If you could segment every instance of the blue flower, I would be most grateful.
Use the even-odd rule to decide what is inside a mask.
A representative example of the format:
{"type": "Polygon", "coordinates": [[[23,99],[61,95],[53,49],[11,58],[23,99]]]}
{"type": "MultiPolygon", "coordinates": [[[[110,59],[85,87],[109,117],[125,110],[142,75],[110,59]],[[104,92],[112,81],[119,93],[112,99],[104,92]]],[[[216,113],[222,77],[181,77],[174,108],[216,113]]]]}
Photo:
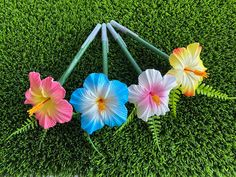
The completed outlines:
{"type": "Polygon", "coordinates": [[[119,126],[126,121],[127,117],[127,109],[124,104],[128,101],[128,90],[127,85],[117,80],[109,81],[106,75],[99,73],[91,73],[85,80],[83,86],[85,88],[79,88],[74,91],[71,96],[70,102],[73,106],[76,111],[82,113],[81,122],[81,127],[89,134],[91,134],[95,131],[101,129],[105,125],[112,127],[119,126]]]}

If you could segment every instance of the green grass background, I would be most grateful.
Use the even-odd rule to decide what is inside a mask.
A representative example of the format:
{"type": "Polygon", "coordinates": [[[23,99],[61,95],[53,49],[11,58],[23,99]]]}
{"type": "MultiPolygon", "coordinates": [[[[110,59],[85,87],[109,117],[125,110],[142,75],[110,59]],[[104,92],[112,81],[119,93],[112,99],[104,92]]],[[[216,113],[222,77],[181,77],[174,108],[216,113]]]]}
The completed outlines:
{"type": "MultiPolygon", "coordinates": [[[[91,137],[104,156],[99,156],[92,148],[85,138],[81,129],[79,119],[75,119],[66,124],[58,125],[54,128],[50,129],[42,146],[39,151],[39,142],[42,131],[40,127],[28,133],[20,135],[7,142],[3,141],[9,134],[21,126],[28,116],[26,111],[31,107],[23,104],[24,92],[29,88],[28,73],[34,71],[40,72],[43,78],[51,74],[57,80],[65,70],[90,32],[97,23],[108,22],[113,19],[128,27],[169,54],[175,47],[182,47],[194,42],[200,42],[203,47],[201,57],[210,74],[209,78],[204,81],[217,89],[232,96],[236,95],[235,85],[236,81],[235,56],[236,38],[236,5],[235,0],[208,0],[202,1],[190,0],[148,1],[119,0],[87,1],[65,0],[60,1],[44,0],[38,1],[32,0],[18,1],[0,0],[0,86],[0,100],[1,104],[0,135],[0,175],[8,174],[18,176],[51,174],[65,176],[76,175],[119,176],[156,176],[236,176],[235,113],[236,115],[235,101],[222,101],[201,96],[190,98],[183,97],[178,106],[178,115],[176,119],[168,115],[162,118],[162,126],[160,136],[160,146],[163,152],[159,152],[152,142],[152,137],[146,123],[137,118],[117,136],[113,136],[115,130],[107,127],[96,133],[91,137]]],[[[92,72],[102,72],[102,53],[100,35],[90,47],[77,67],[64,86],[67,91],[67,100],[75,88],[80,87],[87,75],[92,72]]],[[[109,66],[109,79],[118,79],[128,84],[137,83],[137,75],[114,40],[109,35],[110,41],[109,66]]],[[[136,58],[142,69],[153,68],[160,70],[164,75],[170,68],[169,64],[125,35],[122,35],[134,57],[136,58]]]]}

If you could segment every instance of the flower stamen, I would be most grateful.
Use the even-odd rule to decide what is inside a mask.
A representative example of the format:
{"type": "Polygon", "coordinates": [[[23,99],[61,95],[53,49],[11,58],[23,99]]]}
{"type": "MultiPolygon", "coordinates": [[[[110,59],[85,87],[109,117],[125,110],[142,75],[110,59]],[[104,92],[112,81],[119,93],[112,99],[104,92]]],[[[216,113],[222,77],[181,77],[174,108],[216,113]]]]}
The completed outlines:
{"type": "Polygon", "coordinates": [[[34,106],[30,109],[26,112],[28,112],[30,117],[36,112],[41,109],[44,105],[44,104],[50,100],[50,98],[47,98],[47,99],[41,102],[34,106]]]}
{"type": "Polygon", "coordinates": [[[160,97],[158,95],[151,93],[150,93],[152,97],[152,100],[158,105],[160,105],[160,97]]]}
{"type": "Polygon", "coordinates": [[[205,78],[209,77],[208,76],[207,72],[205,71],[194,70],[186,67],[185,69],[184,67],[184,71],[191,72],[193,72],[195,75],[204,77],[205,78]]]}
{"type": "Polygon", "coordinates": [[[99,111],[101,112],[105,110],[106,109],[105,100],[103,98],[99,98],[97,101],[99,111]]]}

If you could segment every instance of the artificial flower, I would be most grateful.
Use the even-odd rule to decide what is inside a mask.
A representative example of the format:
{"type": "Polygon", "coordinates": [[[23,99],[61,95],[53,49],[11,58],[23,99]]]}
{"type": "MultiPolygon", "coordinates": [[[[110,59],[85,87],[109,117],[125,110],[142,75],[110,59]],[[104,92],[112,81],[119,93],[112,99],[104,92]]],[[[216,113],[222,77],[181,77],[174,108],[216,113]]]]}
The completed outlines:
{"type": "Polygon", "coordinates": [[[183,94],[187,96],[193,96],[195,95],[195,91],[199,84],[203,79],[207,77],[207,73],[206,72],[207,68],[204,67],[203,64],[202,60],[200,58],[200,53],[202,48],[199,44],[199,43],[188,44],[187,48],[180,48],[174,49],[173,53],[170,56],[169,61],[171,66],[173,67],[168,73],[176,77],[176,80],[181,89],[183,94]]]}
{"type": "Polygon", "coordinates": [[[82,113],[81,122],[81,126],[88,134],[92,134],[95,131],[102,128],[105,124],[111,127],[119,126],[126,121],[127,117],[127,109],[124,104],[128,101],[128,90],[127,86],[123,83],[117,80],[109,81],[106,75],[99,73],[91,73],[85,80],[83,86],[85,88],[79,88],[72,93],[70,101],[76,111],[82,113]]]}
{"type": "Polygon", "coordinates": [[[137,114],[138,118],[140,118],[145,121],[148,121],[148,118],[155,115],[159,116],[160,115],[165,115],[165,113],[169,111],[168,105],[169,99],[169,94],[170,90],[174,88],[176,85],[176,78],[170,75],[165,75],[163,78],[159,71],[154,69],[147,69],[147,70],[141,73],[138,78],[138,84],[140,85],[132,85],[128,88],[129,92],[129,102],[133,103],[136,105],[137,109],[137,114]]]}
{"type": "Polygon", "coordinates": [[[64,99],[66,91],[65,90],[61,85],[59,82],[53,81],[53,77],[48,77],[42,80],[41,81],[40,74],[36,72],[30,72],[29,75],[30,84],[30,88],[26,91],[25,96],[26,99],[24,103],[33,105],[33,108],[29,110],[28,111],[30,118],[34,113],[36,118],[39,122],[39,125],[46,129],[50,128],[56,125],[57,121],[59,123],[63,123],[68,122],[70,121],[72,117],[73,109],[71,105],[64,99]]]}

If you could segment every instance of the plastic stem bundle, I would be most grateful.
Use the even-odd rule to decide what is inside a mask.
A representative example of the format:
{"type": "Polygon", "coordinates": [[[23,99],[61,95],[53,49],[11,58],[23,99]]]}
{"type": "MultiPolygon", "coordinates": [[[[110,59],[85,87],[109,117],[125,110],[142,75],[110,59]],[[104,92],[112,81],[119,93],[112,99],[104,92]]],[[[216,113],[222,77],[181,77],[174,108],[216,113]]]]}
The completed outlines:
{"type": "Polygon", "coordinates": [[[109,22],[107,25],[108,30],[109,30],[113,37],[121,48],[124,53],[127,57],[138,74],[141,74],[142,70],[138,65],[135,60],[132,56],[130,52],[129,52],[125,43],[121,37],[115,30],[111,25],[109,22]]]}

